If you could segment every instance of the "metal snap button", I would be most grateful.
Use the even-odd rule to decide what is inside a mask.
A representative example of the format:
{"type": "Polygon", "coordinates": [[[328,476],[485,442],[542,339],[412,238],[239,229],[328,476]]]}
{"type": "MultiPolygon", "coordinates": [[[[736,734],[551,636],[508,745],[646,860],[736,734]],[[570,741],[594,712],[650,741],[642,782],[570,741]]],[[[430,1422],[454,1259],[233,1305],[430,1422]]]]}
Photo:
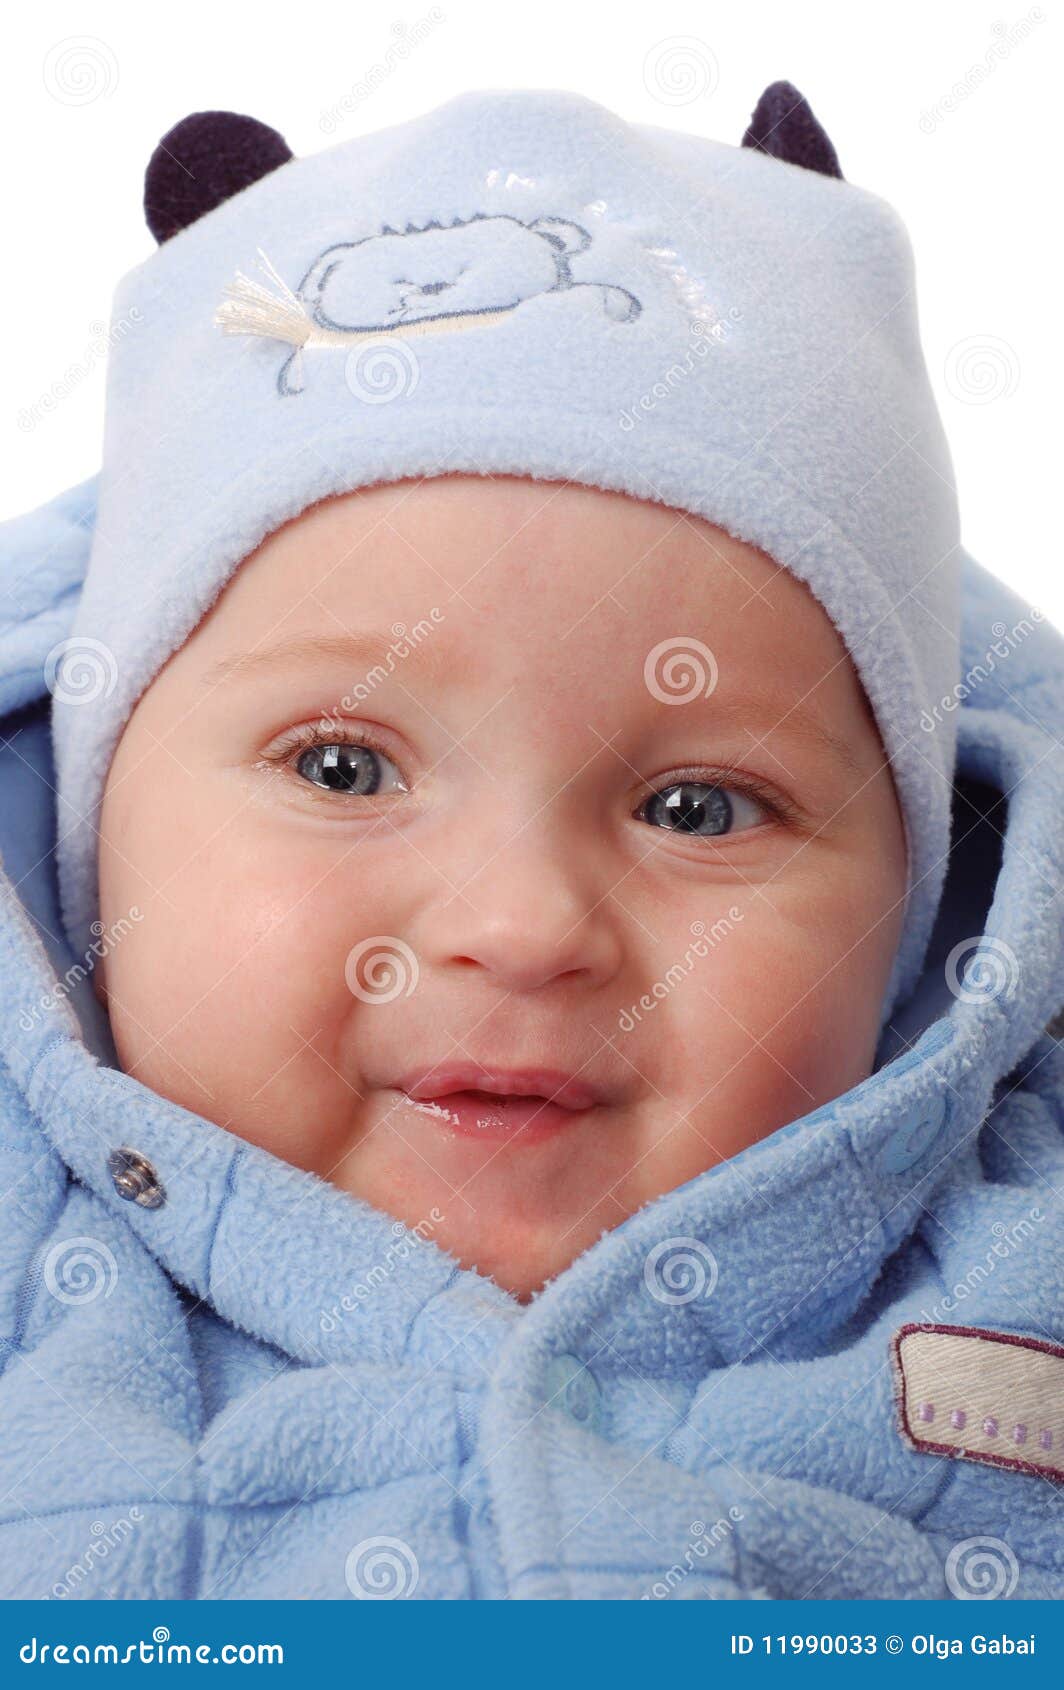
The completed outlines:
{"type": "Polygon", "coordinates": [[[118,1147],[109,1154],[107,1166],[116,1192],[124,1199],[136,1202],[139,1206],[150,1209],[160,1208],[166,1202],[166,1192],[152,1163],[136,1150],[128,1147],[118,1147]]]}

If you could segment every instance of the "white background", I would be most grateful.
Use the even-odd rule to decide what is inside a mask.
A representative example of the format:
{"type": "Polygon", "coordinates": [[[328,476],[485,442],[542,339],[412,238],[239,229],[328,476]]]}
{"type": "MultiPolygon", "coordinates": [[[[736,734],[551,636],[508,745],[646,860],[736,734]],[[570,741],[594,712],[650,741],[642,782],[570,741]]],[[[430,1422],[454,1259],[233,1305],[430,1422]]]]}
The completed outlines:
{"type": "Polygon", "coordinates": [[[90,1],[6,12],[3,126],[6,252],[1,274],[5,366],[0,518],[26,511],[96,471],[101,453],[107,325],[117,278],[155,250],[142,211],[143,172],[157,139],[191,110],[227,109],[250,113],[280,130],[298,155],[422,113],[467,88],[567,87],[599,101],[631,120],[672,126],[738,144],[763,86],[784,77],[803,91],[836,146],[845,177],[891,200],[909,228],[916,251],[921,337],[957,468],[965,544],[981,562],[1064,628],[1064,584],[1055,500],[1060,481],[1060,153],[1056,132],[1060,13],[1053,1],[850,3],[578,3],[574,0],[442,0],[426,35],[402,60],[387,49],[433,13],[432,0],[295,4],[108,5],[90,1]],[[337,128],[322,122],[346,98],[337,128]]]}

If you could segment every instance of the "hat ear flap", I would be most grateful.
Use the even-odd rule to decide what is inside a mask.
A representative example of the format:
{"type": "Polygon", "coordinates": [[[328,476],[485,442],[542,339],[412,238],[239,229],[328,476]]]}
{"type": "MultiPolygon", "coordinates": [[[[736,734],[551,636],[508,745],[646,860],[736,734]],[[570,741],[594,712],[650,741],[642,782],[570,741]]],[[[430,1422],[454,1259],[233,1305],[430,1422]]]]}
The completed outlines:
{"type": "Polygon", "coordinates": [[[285,140],[277,131],[251,117],[223,110],[192,113],[169,130],[156,146],[145,173],[144,208],[149,229],[160,244],[293,157],[285,140]]]}
{"type": "Polygon", "coordinates": [[[55,666],[73,624],[89,559],[95,525],[98,476],[93,476],[27,513],[0,522],[0,717],[47,696],[53,685],[55,666]]]}
{"type": "Polygon", "coordinates": [[[842,180],[842,173],[834,147],[805,99],[793,85],[786,81],[777,81],[767,87],[761,95],[741,143],[742,147],[752,147],[780,160],[842,180]]]}

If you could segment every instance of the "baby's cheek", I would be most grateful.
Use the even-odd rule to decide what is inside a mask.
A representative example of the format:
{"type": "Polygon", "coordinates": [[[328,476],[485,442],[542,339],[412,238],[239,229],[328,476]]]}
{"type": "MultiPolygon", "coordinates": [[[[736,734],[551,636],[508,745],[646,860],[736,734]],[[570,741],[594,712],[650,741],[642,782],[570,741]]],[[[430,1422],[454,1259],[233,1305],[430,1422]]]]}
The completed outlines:
{"type": "Polygon", "coordinates": [[[729,1154],[848,1089],[868,1074],[890,954],[870,960],[857,935],[845,927],[841,934],[832,918],[836,905],[750,891],[741,898],[743,918],[717,939],[706,957],[695,962],[688,979],[671,994],[667,1011],[670,1090],[714,1130],[729,1154]]]}
{"type": "Polygon", "coordinates": [[[226,864],[215,861],[197,887],[186,881],[181,939],[188,1005],[180,1027],[187,1065],[209,1085],[213,1106],[203,1111],[216,1120],[219,1105],[226,1109],[230,1129],[301,1165],[329,1166],[330,1145],[344,1143],[362,1088],[356,1053],[360,1018],[389,1012],[359,998],[352,989],[352,955],[366,938],[404,931],[394,903],[400,892],[393,872],[363,866],[360,848],[344,850],[336,839],[262,840],[252,830],[242,842],[230,837],[226,864]]]}

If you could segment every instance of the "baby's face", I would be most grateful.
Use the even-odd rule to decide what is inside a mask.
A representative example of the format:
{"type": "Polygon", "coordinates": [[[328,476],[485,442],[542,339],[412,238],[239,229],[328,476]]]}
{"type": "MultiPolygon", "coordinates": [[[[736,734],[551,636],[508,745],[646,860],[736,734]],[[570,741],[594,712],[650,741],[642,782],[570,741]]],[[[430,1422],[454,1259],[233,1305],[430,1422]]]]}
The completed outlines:
{"type": "Polygon", "coordinates": [[[856,1084],[871,1071],[882,1002],[901,928],[905,878],[904,828],[876,730],[845,647],[807,588],[760,552],[677,510],[570,484],[453,476],[376,487],[326,501],[274,534],[245,562],[190,639],[155,678],[132,713],[109,770],[101,824],[100,916],[108,928],[135,904],[143,915],[105,959],[102,983],[121,1067],[160,1094],[398,1217],[523,1299],[641,1205],[856,1084]],[[474,1095],[478,1089],[535,1094],[531,1103],[474,1095]]]}

